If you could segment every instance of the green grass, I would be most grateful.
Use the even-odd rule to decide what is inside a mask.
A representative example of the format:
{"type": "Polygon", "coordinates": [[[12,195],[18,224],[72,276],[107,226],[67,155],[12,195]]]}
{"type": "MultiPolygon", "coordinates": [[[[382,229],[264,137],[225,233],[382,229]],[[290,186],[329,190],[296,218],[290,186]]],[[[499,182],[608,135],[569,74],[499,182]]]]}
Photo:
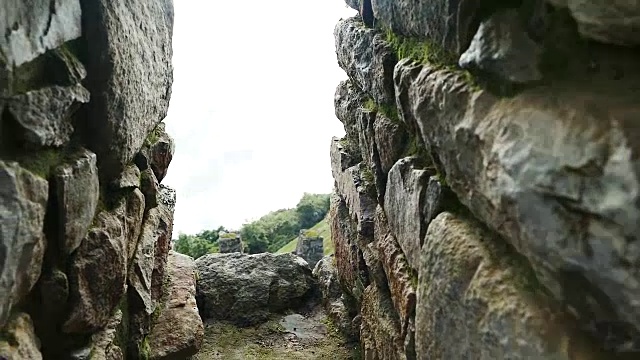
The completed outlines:
{"type": "MultiPolygon", "coordinates": [[[[319,236],[323,237],[323,243],[324,255],[328,255],[334,253],[334,248],[333,243],[331,239],[331,232],[327,216],[325,218],[308,230],[318,235],[319,236]]],[[[288,243],[280,249],[275,252],[277,253],[285,253],[295,251],[297,244],[297,236],[288,243]]]]}

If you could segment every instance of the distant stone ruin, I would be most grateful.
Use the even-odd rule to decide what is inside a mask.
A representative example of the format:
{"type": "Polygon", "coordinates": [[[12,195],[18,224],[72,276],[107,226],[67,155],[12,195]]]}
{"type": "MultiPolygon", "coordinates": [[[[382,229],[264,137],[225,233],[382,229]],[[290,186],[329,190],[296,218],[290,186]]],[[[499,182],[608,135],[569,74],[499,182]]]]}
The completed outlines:
{"type": "Polygon", "coordinates": [[[301,257],[306,260],[311,268],[313,269],[318,261],[323,258],[323,238],[314,231],[308,230],[301,230],[298,237],[298,240],[295,252],[296,255],[301,257]]]}
{"type": "Polygon", "coordinates": [[[220,234],[218,242],[219,248],[219,253],[232,253],[236,252],[243,253],[243,248],[240,234],[236,232],[230,232],[228,233],[224,233],[220,234]]]}

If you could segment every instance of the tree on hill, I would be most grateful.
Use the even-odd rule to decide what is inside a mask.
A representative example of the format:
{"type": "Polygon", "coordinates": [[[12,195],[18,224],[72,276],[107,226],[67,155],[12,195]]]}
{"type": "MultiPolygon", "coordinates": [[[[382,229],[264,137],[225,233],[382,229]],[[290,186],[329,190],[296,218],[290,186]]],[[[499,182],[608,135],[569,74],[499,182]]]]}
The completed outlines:
{"type": "MultiPolygon", "coordinates": [[[[292,237],[297,236],[300,230],[310,228],[325,217],[329,209],[330,194],[315,194],[305,193],[295,208],[287,209],[282,209],[268,213],[257,220],[243,225],[240,232],[247,253],[275,252],[290,241],[292,237]]],[[[187,235],[181,234],[175,242],[175,250],[196,258],[205,254],[218,251],[218,240],[221,232],[226,231],[223,226],[215,230],[205,230],[195,235],[187,235]]]]}

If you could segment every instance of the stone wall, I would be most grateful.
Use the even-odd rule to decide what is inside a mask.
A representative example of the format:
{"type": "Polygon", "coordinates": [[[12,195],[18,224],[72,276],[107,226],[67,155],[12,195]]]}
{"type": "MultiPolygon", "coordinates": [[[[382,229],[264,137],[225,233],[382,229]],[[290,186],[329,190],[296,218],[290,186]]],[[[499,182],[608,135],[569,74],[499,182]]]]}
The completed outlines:
{"type": "Polygon", "coordinates": [[[362,16],[338,21],[334,31],[338,63],[350,78],[338,85],[335,95],[336,116],[344,125],[346,137],[332,140],[330,151],[335,188],[330,213],[337,276],[343,292],[342,302],[358,327],[365,359],[595,359],[636,358],[640,357],[640,220],[640,136],[639,5],[625,0],[604,2],[564,1],[460,1],[348,0],[347,4],[357,10],[373,9],[362,16]]]}
{"type": "Polygon", "coordinates": [[[9,0],[0,3],[0,27],[4,33],[0,40],[0,357],[11,359],[135,359],[148,357],[152,320],[162,313],[169,249],[172,232],[175,191],[160,184],[166,173],[174,151],[173,142],[161,122],[166,115],[171,93],[173,6],[170,0],[153,1],[95,0],[21,1],[9,0]]]}
{"type": "Polygon", "coordinates": [[[316,233],[312,231],[302,229],[299,234],[296,247],[295,254],[308,262],[310,268],[313,269],[318,261],[324,257],[324,250],[323,243],[324,239],[316,233]]]}
{"type": "Polygon", "coordinates": [[[219,253],[229,253],[238,252],[243,253],[243,244],[239,233],[225,233],[220,235],[218,242],[219,248],[219,253]]]}

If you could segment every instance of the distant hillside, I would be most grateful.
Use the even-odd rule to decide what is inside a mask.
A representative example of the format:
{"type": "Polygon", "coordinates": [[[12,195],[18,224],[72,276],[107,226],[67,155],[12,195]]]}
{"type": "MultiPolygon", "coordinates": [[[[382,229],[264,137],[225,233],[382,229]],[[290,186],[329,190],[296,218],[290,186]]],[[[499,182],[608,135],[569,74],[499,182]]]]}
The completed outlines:
{"type": "MultiPolygon", "coordinates": [[[[331,233],[330,228],[327,216],[325,218],[313,226],[310,230],[317,232],[319,236],[323,237],[323,242],[324,254],[327,255],[332,254],[334,251],[333,243],[331,237],[331,233]]],[[[283,253],[290,252],[294,251],[297,245],[297,236],[288,243],[280,249],[275,252],[278,253],[283,253]]]]}

